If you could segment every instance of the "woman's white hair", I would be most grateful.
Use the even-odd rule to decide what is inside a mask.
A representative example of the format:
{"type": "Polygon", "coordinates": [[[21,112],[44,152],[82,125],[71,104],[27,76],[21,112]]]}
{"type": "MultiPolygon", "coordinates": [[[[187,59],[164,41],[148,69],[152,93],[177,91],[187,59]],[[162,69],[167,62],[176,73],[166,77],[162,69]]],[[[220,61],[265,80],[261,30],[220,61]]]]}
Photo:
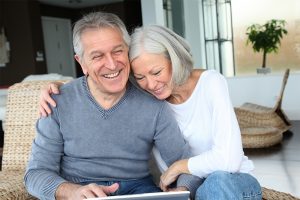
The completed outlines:
{"type": "Polygon", "coordinates": [[[136,28],[131,36],[131,44],[130,48],[129,55],[130,62],[137,58],[144,52],[154,54],[163,54],[166,58],[170,60],[172,65],[172,80],[173,84],[178,85],[182,85],[188,78],[193,68],[193,61],[189,46],[185,39],[175,33],[171,30],[165,27],[157,25],[148,25],[150,26],[136,28]]]}
{"type": "Polygon", "coordinates": [[[87,29],[94,28],[104,28],[109,27],[116,28],[121,31],[123,38],[124,41],[129,48],[130,42],[130,37],[126,28],[124,24],[120,18],[116,15],[111,13],[99,12],[93,12],[84,16],[74,24],[73,33],[73,44],[75,53],[79,56],[82,57],[84,53],[81,41],[81,36],[83,32],[87,29]]]}

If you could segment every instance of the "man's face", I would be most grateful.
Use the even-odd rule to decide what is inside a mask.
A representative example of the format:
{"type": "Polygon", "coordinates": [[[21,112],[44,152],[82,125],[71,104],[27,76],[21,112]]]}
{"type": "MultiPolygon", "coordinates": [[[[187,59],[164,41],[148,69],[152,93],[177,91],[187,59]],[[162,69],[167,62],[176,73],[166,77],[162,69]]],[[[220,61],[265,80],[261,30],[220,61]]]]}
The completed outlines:
{"type": "Polygon", "coordinates": [[[75,58],[80,64],[85,75],[89,75],[91,80],[91,84],[100,92],[107,95],[116,95],[125,91],[129,75],[130,70],[130,66],[128,56],[128,48],[126,44],[123,39],[121,32],[117,29],[112,28],[108,27],[109,28],[93,29],[88,29],[83,32],[81,36],[81,41],[83,49],[83,55],[81,58],[76,55],[75,58]]]}

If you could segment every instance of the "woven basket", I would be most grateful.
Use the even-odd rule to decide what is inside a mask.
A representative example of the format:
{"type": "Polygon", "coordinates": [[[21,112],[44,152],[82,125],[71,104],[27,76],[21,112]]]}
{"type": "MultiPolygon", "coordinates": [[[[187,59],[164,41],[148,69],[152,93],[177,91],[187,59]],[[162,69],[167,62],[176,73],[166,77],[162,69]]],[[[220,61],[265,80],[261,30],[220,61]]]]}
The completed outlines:
{"type": "Polygon", "coordinates": [[[288,68],[285,72],[282,83],[281,89],[275,105],[273,108],[263,106],[251,103],[246,103],[239,107],[235,107],[235,112],[240,126],[241,128],[248,127],[273,127],[278,129],[284,132],[290,129],[291,125],[290,121],[284,112],[281,108],[283,96],[286,84],[288,79],[289,74],[289,70],[288,68]]]}
{"type": "Polygon", "coordinates": [[[264,148],[272,146],[277,144],[281,142],[283,137],[282,130],[272,127],[249,127],[247,128],[241,128],[242,140],[243,148],[264,148]]]}
{"type": "Polygon", "coordinates": [[[275,190],[262,187],[263,200],[300,200],[300,199],[293,196],[287,193],[281,192],[275,190]]]}

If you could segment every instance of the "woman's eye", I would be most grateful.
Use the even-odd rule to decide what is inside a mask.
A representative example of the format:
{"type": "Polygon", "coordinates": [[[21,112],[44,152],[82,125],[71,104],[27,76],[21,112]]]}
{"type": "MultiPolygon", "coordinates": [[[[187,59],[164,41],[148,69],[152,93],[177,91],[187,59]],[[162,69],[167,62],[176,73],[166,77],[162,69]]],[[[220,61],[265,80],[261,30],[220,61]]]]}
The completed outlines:
{"type": "Polygon", "coordinates": [[[114,54],[118,55],[122,53],[124,51],[122,50],[117,50],[113,52],[114,54]]]}
{"type": "Polygon", "coordinates": [[[145,77],[133,77],[138,81],[139,81],[143,79],[145,77]]]}

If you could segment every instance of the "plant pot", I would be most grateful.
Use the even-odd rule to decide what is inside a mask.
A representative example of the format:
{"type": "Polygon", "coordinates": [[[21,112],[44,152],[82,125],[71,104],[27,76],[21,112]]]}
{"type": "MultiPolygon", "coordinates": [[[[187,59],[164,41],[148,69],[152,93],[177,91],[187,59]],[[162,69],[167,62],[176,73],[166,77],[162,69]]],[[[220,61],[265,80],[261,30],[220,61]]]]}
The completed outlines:
{"type": "Polygon", "coordinates": [[[257,74],[266,74],[271,73],[271,68],[265,67],[267,68],[257,68],[257,74]]]}

